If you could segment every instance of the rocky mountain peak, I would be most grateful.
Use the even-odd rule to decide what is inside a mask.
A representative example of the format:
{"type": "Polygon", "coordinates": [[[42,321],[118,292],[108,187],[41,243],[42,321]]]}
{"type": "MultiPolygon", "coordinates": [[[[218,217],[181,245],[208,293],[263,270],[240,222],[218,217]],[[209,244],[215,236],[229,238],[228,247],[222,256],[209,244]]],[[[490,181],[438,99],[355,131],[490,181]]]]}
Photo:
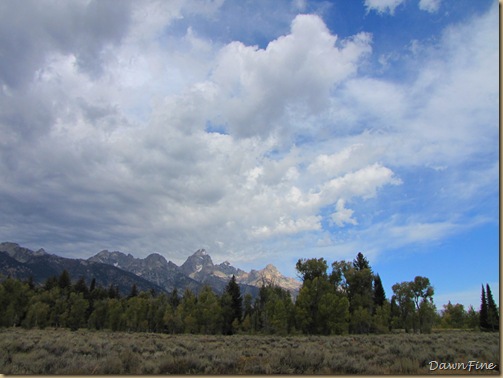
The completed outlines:
{"type": "Polygon", "coordinates": [[[191,278],[194,278],[213,273],[214,265],[211,258],[204,249],[199,249],[184,262],[180,267],[181,271],[185,274],[191,278]]]}
{"type": "Polygon", "coordinates": [[[164,256],[161,255],[157,253],[152,253],[145,258],[145,264],[150,267],[167,267],[168,263],[164,256]]]}
{"type": "Polygon", "coordinates": [[[0,243],[0,251],[5,252],[11,257],[15,259],[20,262],[27,262],[31,260],[35,256],[42,256],[47,254],[43,249],[39,249],[39,250],[35,252],[23,247],[16,243],[8,242],[0,243]]]}
{"type": "Polygon", "coordinates": [[[194,254],[194,255],[203,256],[207,255],[206,250],[204,249],[201,249],[197,250],[194,254]]]}
{"type": "Polygon", "coordinates": [[[264,269],[263,271],[271,272],[275,273],[279,273],[278,269],[272,264],[268,264],[264,269]]]}

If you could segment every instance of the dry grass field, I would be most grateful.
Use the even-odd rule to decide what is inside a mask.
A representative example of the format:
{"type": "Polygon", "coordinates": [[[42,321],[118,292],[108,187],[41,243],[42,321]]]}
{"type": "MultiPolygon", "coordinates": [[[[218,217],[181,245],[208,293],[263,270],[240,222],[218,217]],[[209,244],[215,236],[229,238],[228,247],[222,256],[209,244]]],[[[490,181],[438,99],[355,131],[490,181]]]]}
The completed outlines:
{"type": "Polygon", "coordinates": [[[461,362],[476,361],[497,363],[498,368],[491,370],[473,370],[469,373],[487,373],[499,374],[499,334],[495,333],[461,332],[445,332],[426,335],[410,334],[329,336],[289,336],[285,337],[255,335],[212,336],[204,335],[175,335],[140,333],[126,333],[82,330],[73,332],[63,329],[28,330],[11,328],[0,330],[0,372],[6,374],[254,374],[387,374],[468,373],[468,371],[430,370],[430,361],[445,362],[461,362]]]}

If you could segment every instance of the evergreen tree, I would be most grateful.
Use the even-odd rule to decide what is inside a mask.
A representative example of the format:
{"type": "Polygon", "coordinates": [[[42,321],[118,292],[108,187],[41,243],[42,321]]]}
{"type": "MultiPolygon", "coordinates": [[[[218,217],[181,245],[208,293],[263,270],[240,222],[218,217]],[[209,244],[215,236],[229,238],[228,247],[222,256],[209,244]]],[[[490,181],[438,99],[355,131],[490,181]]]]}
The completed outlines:
{"type": "Polygon", "coordinates": [[[110,284],[108,291],[108,298],[111,299],[119,299],[120,297],[119,289],[117,285],[110,284]]]}
{"type": "Polygon", "coordinates": [[[84,298],[88,299],[89,297],[89,290],[83,277],[80,277],[78,281],[75,283],[74,287],[74,291],[78,293],[82,293],[84,298]]]}
{"type": "Polygon", "coordinates": [[[374,311],[374,299],[373,284],[374,276],[368,261],[360,251],[353,263],[353,267],[346,270],[345,275],[347,286],[347,293],[349,302],[350,318],[350,331],[354,333],[369,333],[371,324],[370,318],[374,311]]]}
{"type": "Polygon", "coordinates": [[[243,310],[243,300],[240,289],[239,285],[237,284],[235,276],[233,275],[226,288],[226,292],[231,295],[231,304],[233,312],[233,320],[236,319],[241,322],[243,310]]]}
{"type": "Polygon", "coordinates": [[[35,284],[34,280],[33,275],[30,275],[27,281],[26,282],[30,290],[34,290],[35,288],[35,284]]]}
{"type": "Polygon", "coordinates": [[[55,287],[56,287],[59,285],[57,276],[50,276],[52,277],[48,277],[44,284],[44,289],[45,291],[49,291],[55,287]]]}
{"type": "Polygon", "coordinates": [[[222,330],[223,334],[233,334],[235,329],[234,324],[241,324],[243,310],[242,297],[239,285],[237,283],[234,274],[226,286],[225,290],[221,298],[221,304],[223,321],[222,330]]]}
{"type": "Polygon", "coordinates": [[[494,301],[490,287],[487,283],[486,285],[486,289],[487,309],[487,315],[488,327],[493,331],[499,331],[499,312],[497,307],[494,301]]]}
{"type": "Polygon", "coordinates": [[[385,293],[379,273],[374,276],[374,285],[373,294],[374,308],[380,307],[385,303],[386,299],[385,293]]]}
{"type": "Polygon", "coordinates": [[[488,307],[488,304],[484,287],[482,284],[481,302],[479,318],[479,323],[480,329],[484,331],[489,329],[488,307]]]}
{"type": "Polygon", "coordinates": [[[65,289],[70,287],[71,285],[71,281],[70,276],[67,270],[65,268],[61,274],[58,281],[58,284],[61,289],[65,289]]]}
{"type": "Polygon", "coordinates": [[[95,290],[96,286],[96,279],[93,277],[91,281],[90,287],[89,290],[91,293],[95,290]]]}
{"type": "Polygon", "coordinates": [[[131,291],[128,297],[128,298],[132,298],[138,296],[138,290],[136,284],[133,284],[131,288],[131,291]]]}
{"type": "Polygon", "coordinates": [[[370,266],[368,261],[360,251],[357,255],[356,259],[353,262],[353,266],[357,271],[361,271],[365,269],[370,269],[370,266]]]}
{"type": "Polygon", "coordinates": [[[169,303],[173,309],[176,309],[180,303],[180,299],[179,297],[177,288],[174,288],[174,289],[170,295],[169,298],[169,303]]]}
{"type": "Polygon", "coordinates": [[[253,307],[252,303],[253,299],[252,295],[250,293],[246,293],[244,297],[243,302],[244,311],[243,315],[243,319],[247,316],[251,317],[253,312],[253,307]]]}
{"type": "Polygon", "coordinates": [[[232,326],[234,318],[234,312],[232,306],[232,297],[228,292],[224,292],[220,299],[220,303],[222,311],[222,334],[229,335],[233,334],[233,328],[232,326]]]}

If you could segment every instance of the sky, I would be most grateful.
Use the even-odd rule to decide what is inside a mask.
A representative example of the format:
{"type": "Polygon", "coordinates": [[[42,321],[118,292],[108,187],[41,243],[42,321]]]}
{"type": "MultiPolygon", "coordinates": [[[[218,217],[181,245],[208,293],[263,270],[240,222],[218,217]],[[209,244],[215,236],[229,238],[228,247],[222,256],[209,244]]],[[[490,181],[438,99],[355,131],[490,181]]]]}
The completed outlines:
{"type": "Polygon", "coordinates": [[[244,270],[261,269],[271,262],[286,276],[296,277],[295,264],[299,258],[324,258],[329,262],[354,259],[359,251],[367,257],[373,270],[381,276],[388,298],[393,284],[425,275],[435,288],[434,300],[439,310],[449,301],[479,308],[481,285],[489,284],[497,301],[499,290],[499,80],[498,1],[490,0],[348,0],[326,1],[278,0],[97,1],[1,0],[0,11],[0,240],[72,258],[87,258],[106,248],[144,257],[156,251],[178,265],[198,249],[205,248],[216,264],[226,260],[244,270]]]}

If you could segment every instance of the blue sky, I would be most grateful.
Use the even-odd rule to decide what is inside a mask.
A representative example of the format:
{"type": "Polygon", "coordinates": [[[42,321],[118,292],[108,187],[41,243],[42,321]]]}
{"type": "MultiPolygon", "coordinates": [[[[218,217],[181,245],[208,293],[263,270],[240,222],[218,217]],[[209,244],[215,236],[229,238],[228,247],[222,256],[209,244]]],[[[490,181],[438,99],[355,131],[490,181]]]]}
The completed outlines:
{"type": "Polygon", "coordinates": [[[388,298],[394,283],[413,280],[416,275],[427,276],[436,290],[435,301],[439,309],[449,301],[480,307],[480,284],[489,283],[497,299],[499,290],[499,96],[498,3],[494,1],[433,0],[245,1],[84,1],[58,2],[38,1],[2,1],[0,16],[0,175],[0,239],[64,256],[87,258],[103,249],[118,250],[142,257],[156,251],[179,265],[198,248],[205,248],[217,264],[225,260],[242,269],[260,269],[273,262],[284,275],[295,276],[295,262],[300,258],[324,257],[328,262],[353,259],[361,250],[382,278],[388,298]]]}

